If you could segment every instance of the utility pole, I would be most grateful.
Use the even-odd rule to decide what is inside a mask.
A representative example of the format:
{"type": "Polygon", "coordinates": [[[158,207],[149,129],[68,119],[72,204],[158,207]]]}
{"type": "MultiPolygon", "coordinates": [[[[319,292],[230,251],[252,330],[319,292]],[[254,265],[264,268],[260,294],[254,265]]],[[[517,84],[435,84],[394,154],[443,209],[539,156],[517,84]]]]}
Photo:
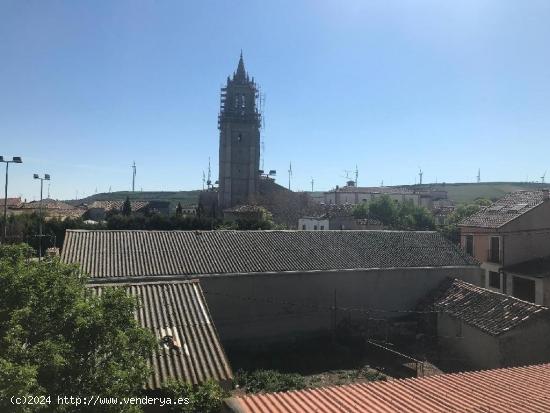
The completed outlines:
{"type": "Polygon", "coordinates": [[[419,168],[419,185],[423,185],[422,184],[423,170],[422,172],[421,168],[419,168]]]}
{"type": "Polygon", "coordinates": [[[136,169],[136,165],[134,160],[132,167],[133,171],[132,184],[132,192],[136,191],[135,190],[135,185],[136,169]]]}
{"type": "Polygon", "coordinates": [[[355,186],[358,187],[358,167],[356,163],[355,176],[355,186]]]}
{"type": "Polygon", "coordinates": [[[2,162],[6,163],[5,184],[5,188],[4,211],[4,217],[3,224],[4,226],[3,231],[3,238],[2,243],[6,243],[7,233],[7,202],[8,180],[8,175],[9,163],[22,163],[22,161],[21,157],[13,157],[11,161],[6,160],[5,161],[3,156],[0,156],[0,162],[2,162]]]}
{"type": "Polygon", "coordinates": [[[311,181],[311,192],[315,191],[314,190],[314,180],[312,176],[311,181]]]}
{"type": "Polygon", "coordinates": [[[40,205],[39,212],[40,210],[39,216],[40,214],[39,225],[39,260],[41,260],[42,256],[42,248],[43,228],[43,207],[42,209],[43,203],[43,181],[45,180],[49,181],[50,179],[50,175],[45,173],[43,178],[40,178],[39,174],[34,174],[33,177],[35,179],[39,179],[40,181],[40,205]]]}

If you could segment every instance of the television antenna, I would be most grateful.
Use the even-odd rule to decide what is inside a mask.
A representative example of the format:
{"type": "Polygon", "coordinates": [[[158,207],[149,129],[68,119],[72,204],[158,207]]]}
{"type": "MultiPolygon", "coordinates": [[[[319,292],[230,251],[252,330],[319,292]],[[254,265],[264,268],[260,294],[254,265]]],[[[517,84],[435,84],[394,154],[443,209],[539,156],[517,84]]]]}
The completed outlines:
{"type": "MultiPolygon", "coordinates": [[[[207,188],[210,189],[212,183],[211,180],[211,167],[210,156],[208,159],[208,171],[206,185],[207,183],[207,188]]],[[[203,182],[203,186],[204,188],[204,184],[203,182]]],[[[204,173],[202,174],[204,175],[204,173]]],[[[204,176],[202,177],[204,178],[204,176]]]]}
{"type": "Polygon", "coordinates": [[[205,180],[206,182],[205,173],[203,169],[202,174],[202,188],[203,192],[205,188],[205,180]]]}
{"type": "Polygon", "coordinates": [[[314,180],[312,176],[311,178],[311,192],[315,191],[314,190],[314,180]]]}
{"type": "Polygon", "coordinates": [[[545,178],[547,171],[546,169],[544,173],[541,177],[541,183],[544,184],[545,182],[545,178]]]}

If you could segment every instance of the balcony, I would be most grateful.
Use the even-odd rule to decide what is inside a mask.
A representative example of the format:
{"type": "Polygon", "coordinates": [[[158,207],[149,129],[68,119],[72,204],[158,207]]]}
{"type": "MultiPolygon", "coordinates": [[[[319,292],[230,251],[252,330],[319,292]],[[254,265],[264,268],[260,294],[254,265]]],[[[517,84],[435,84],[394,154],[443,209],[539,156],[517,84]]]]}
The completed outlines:
{"type": "Polygon", "coordinates": [[[491,249],[487,251],[487,262],[491,263],[495,263],[502,264],[502,258],[499,249],[491,249]]]}

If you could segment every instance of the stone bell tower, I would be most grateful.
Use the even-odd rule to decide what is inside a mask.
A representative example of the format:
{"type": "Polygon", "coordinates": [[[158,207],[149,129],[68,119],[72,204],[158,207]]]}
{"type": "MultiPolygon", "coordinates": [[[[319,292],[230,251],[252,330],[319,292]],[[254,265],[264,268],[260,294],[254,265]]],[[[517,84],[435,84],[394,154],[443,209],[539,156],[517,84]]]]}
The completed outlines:
{"type": "Polygon", "coordinates": [[[241,53],[238,66],[232,77],[228,77],[226,86],[221,89],[220,111],[218,119],[218,127],[220,131],[219,158],[219,208],[224,209],[253,201],[259,190],[260,134],[261,116],[257,108],[258,92],[254,79],[250,79],[245,70],[242,53],[241,53]]]}

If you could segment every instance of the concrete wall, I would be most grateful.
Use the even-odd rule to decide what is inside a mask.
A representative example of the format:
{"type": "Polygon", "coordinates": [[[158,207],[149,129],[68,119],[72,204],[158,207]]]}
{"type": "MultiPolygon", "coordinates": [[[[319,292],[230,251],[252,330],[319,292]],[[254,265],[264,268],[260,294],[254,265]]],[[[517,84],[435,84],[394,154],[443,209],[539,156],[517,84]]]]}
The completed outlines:
{"type": "Polygon", "coordinates": [[[500,341],[501,363],[503,367],[521,366],[541,363],[550,362],[550,320],[547,318],[543,318],[527,323],[524,327],[516,328],[500,337],[500,341]]]}
{"type": "MultiPolygon", "coordinates": [[[[334,313],[331,309],[335,302],[337,307],[372,309],[386,310],[373,313],[373,317],[391,317],[404,315],[390,310],[410,310],[447,277],[460,278],[477,285],[481,283],[482,270],[477,267],[456,268],[398,269],[304,273],[286,273],[228,276],[201,276],[200,281],[217,328],[223,341],[249,341],[254,340],[265,341],[282,339],[328,331],[332,328],[334,313]]],[[[338,320],[347,314],[342,311],[336,310],[338,320]]]]}
{"type": "Polygon", "coordinates": [[[441,313],[438,316],[437,329],[439,342],[442,347],[441,357],[444,359],[450,360],[457,364],[471,368],[478,369],[487,369],[500,367],[500,351],[498,338],[490,335],[465,323],[458,319],[447,314],[441,313]]]}

